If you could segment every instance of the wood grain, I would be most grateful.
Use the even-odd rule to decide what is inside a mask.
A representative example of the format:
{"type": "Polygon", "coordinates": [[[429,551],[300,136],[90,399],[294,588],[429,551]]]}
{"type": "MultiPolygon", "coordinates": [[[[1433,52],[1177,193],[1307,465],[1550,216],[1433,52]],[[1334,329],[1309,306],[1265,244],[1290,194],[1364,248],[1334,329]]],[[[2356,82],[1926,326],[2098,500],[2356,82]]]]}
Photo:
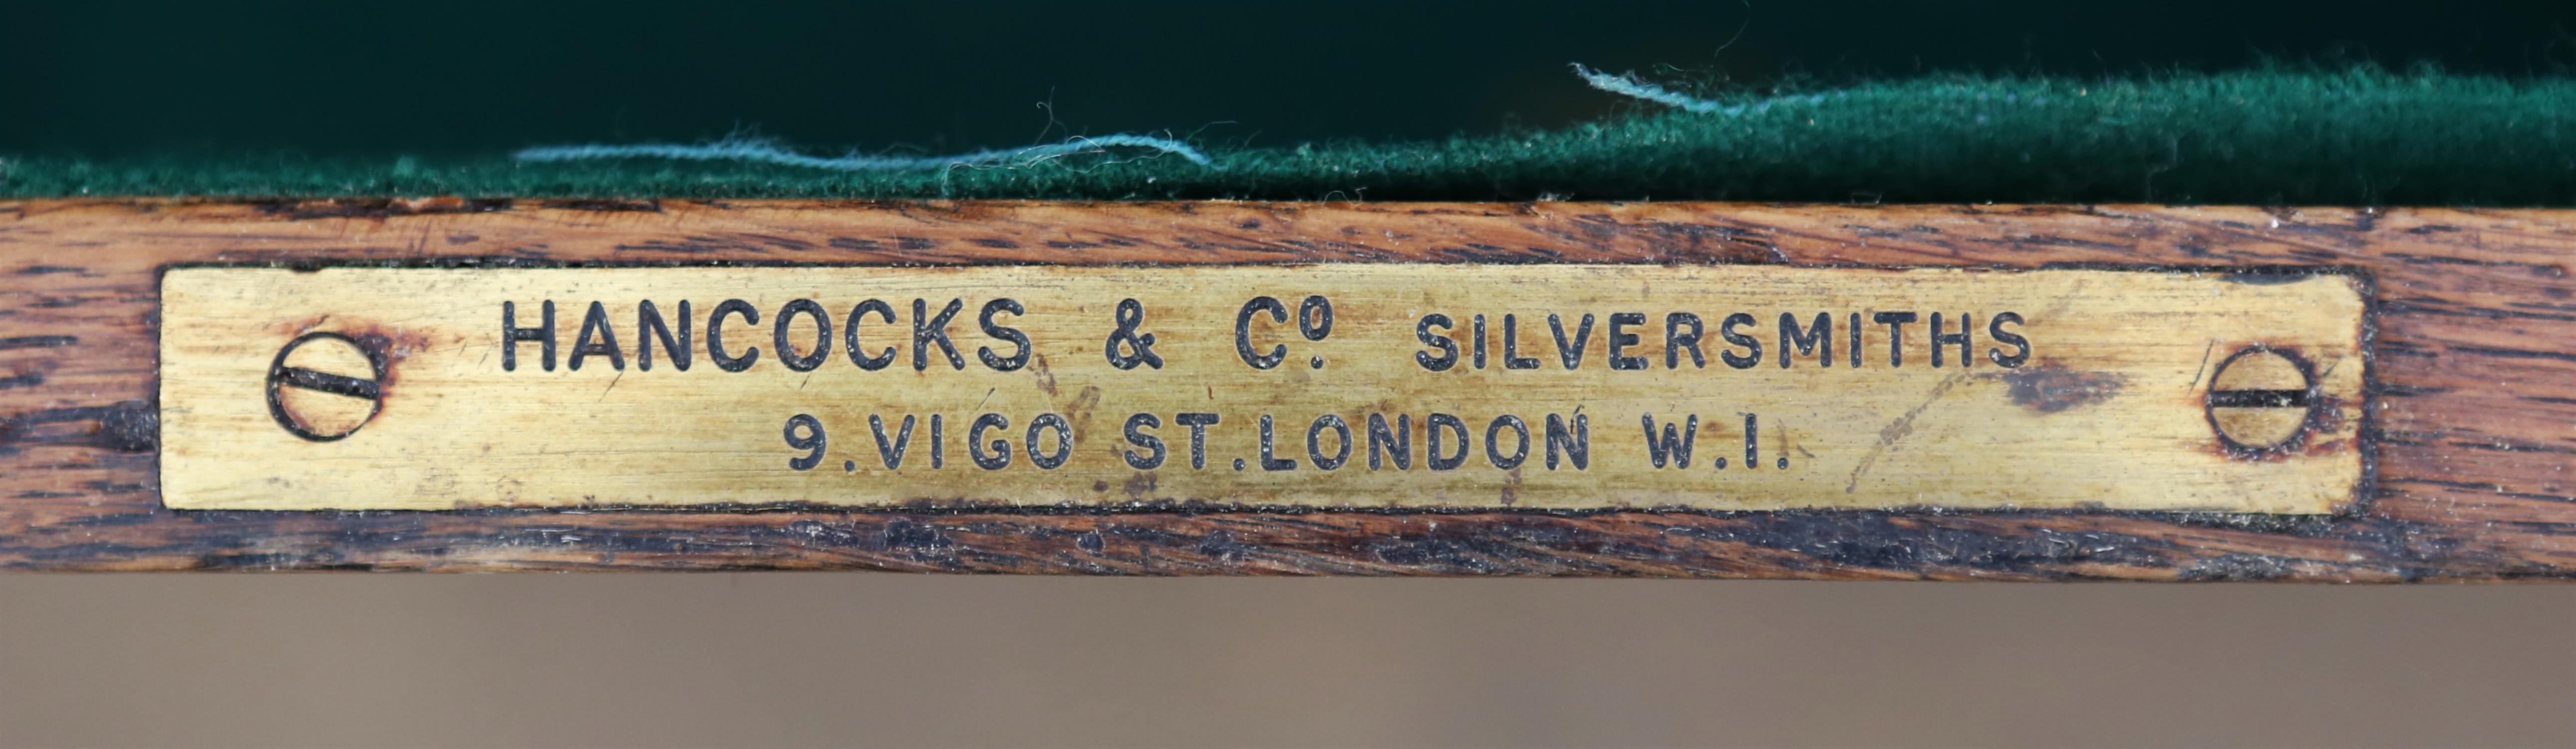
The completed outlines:
{"type": "Polygon", "coordinates": [[[2565,268],[2576,245],[2576,212],[2552,211],[1946,206],[881,203],[550,203],[436,199],[275,204],[94,201],[0,203],[0,566],[22,569],[653,569],[838,568],[1026,573],[1628,575],[1914,579],[2392,580],[2556,578],[2576,573],[2576,502],[2567,472],[2576,441],[2576,288],[2565,268]],[[1140,510],[854,511],[794,505],[620,511],[284,512],[164,510],[154,476],[158,273],[173,265],[551,266],[593,264],[1154,264],[1381,262],[1755,264],[1834,266],[2340,268],[2372,282],[2377,326],[2364,438],[2377,441],[2371,498],[2341,515],[2285,518],[2226,514],[2086,512],[1552,512],[1216,511],[1179,505],[1140,510]]]}

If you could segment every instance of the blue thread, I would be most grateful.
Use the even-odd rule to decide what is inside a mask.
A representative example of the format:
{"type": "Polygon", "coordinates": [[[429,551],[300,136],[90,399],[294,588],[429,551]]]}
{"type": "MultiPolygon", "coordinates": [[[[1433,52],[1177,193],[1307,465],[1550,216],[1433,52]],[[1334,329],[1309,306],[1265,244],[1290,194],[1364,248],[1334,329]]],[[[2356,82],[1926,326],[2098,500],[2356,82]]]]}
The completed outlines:
{"type": "Polygon", "coordinates": [[[1579,63],[1572,63],[1573,70],[1590,85],[1600,90],[1678,108],[1695,114],[1715,114],[1731,117],[1766,111],[1777,104],[1818,103],[1843,92],[1818,93],[1804,96],[1782,97],[1732,105],[1712,100],[1689,96],[1658,85],[1639,80],[1631,74],[1612,75],[1593,70],[1579,63]]]}
{"type": "Polygon", "coordinates": [[[903,157],[850,155],[836,158],[816,157],[782,149],[765,140],[730,139],[702,145],[660,144],[535,146],[514,152],[513,159],[525,162],[554,162],[601,159],[652,158],[683,160],[722,160],[754,162],[839,171],[902,171],[961,168],[1019,168],[1069,156],[1110,152],[1109,148],[1142,148],[1178,156],[1206,168],[1221,169],[1207,155],[1186,144],[1174,139],[1128,134],[1117,134],[1093,137],[1078,137],[1059,143],[1004,150],[990,150],[945,156],[903,157]]]}

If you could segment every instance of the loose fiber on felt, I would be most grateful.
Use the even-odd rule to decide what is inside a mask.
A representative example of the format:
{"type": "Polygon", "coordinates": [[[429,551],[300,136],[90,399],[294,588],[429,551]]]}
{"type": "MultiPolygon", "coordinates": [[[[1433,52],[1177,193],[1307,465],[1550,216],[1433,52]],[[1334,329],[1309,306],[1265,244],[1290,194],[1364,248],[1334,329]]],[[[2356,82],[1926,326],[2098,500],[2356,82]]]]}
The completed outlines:
{"type": "Polygon", "coordinates": [[[517,161],[541,163],[610,159],[645,158],[703,161],[733,161],[839,171],[894,171],[965,168],[1028,168],[1050,161],[1074,156],[1110,153],[1112,148],[1133,148],[1174,155],[1202,166],[1215,166],[1211,160],[1193,147],[1174,139],[1126,134],[1076,138],[1058,143],[1019,148],[927,157],[876,156],[853,154],[837,157],[817,157],[789,151],[767,141],[731,139],[707,144],[649,144],[615,145],[595,144],[523,148],[512,155],[517,161]]]}
{"type": "Polygon", "coordinates": [[[1251,148],[1115,140],[1118,136],[967,155],[987,168],[949,169],[960,157],[905,159],[921,168],[838,171],[756,160],[641,158],[525,163],[500,155],[479,159],[316,159],[246,156],[86,161],[53,156],[0,158],[0,196],[37,197],[92,195],[295,197],[426,195],[537,197],[1525,200],[1529,199],[1958,202],[2125,202],[2308,204],[2576,205],[2576,80],[2513,80],[2437,73],[2259,71],[2102,79],[1933,76],[1774,96],[1709,98],[1584,69],[1585,80],[1619,94],[1653,101],[1606,121],[1550,130],[1471,135],[1422,142],[1339,142],[1251,148]]]}
{"type": "Polygon", "coordinates": [[[1839,92],[1820,93],[1803,96],[1788,96],[1768,98],[1733,104],[1682,94],[1663,86],[1642,81],[1632,74],[1612,75],[1593,70],[1576,62],[1571,66],[1578,76],[1596,89],[1676,108],[1696,114],[1730,116],[1736,116],[1749,112],[1758,112],[1783,103],[1816,103],[1839,92]]]}

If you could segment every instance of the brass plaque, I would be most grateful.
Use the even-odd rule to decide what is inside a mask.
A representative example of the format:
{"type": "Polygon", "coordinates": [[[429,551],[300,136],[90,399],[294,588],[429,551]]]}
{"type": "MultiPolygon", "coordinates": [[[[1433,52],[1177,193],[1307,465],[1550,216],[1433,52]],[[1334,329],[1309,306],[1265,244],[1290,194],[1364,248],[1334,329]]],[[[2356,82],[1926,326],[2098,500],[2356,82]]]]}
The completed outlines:
{"type": "Polygon", "coordinates": [[[160,344],[161,490],[170,508],[263,510],[786,505],[1643,509],[2020,508],[2328,513],[2355,501],[2363,467],[2366,300],[2357,278],[2333,273],[1638,266],[1349,264],[1174,267],[734,267],[529,269],[175,268],[164,274],[160,344]]]}

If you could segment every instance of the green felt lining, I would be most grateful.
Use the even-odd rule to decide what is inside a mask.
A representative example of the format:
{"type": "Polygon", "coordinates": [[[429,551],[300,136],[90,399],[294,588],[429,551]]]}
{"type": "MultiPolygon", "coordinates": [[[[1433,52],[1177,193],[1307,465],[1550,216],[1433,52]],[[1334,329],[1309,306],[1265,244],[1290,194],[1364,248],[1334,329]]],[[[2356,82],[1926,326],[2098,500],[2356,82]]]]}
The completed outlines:
{"type": "Polygon", "coordinates": [[[457,195],[471,197],[1527,200],[1705,200],[1871,202],[2110,202],[2576,206],[2576,80],[2511,80],[2436,73],[2266,71],[2108,80],[1930,77],[1732,102],[1752,105],[1725,113],[1696,114],[1644,104],[1623,118],[1560,130],[1461,136],[1437,142],[1304,144],[1290,147],[1232,148],[1200,143],[1214,167],[1147,151],[1084,155],[1013,167],[850,172],[716,162],[643,159],[547,164],[516,164],[505,155],[455,160],[390,155],[373,159],[234,154],[91,160],[0,152],[0,196],[324,197],[457,195]]]}

